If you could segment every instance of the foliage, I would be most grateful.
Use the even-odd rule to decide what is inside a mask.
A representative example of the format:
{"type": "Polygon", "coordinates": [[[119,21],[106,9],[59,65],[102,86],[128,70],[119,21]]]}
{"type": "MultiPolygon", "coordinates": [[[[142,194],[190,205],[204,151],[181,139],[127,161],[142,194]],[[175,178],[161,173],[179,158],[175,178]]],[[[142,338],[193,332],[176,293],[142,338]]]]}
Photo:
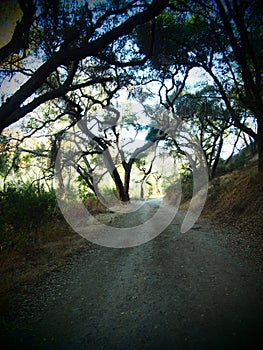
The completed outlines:
{"type": "Polygon", "coordinates": [[[192,171],[189,167],[185,165],[180,172],[180,179],[176,178],[175,177],[172,182],[170,178],[170,183],[169,185],[167,181],[164,185],[164,189],[165,193],[164,199],[167,204],[179,205],[180,203],[179,198],[180,200],[180,196],[182,196],[182,201],[185,201],[191,198],[193,194],[193,175],[192,171]]]}
{"type": "Polygon", "coordinates": [[[230,114],[225,106],[218,90],[209,85],[199,90],[199,89],[194,93],[189,93],[186,91],[179,97],[175,100],[175,106],[176,112],[181,119],[186,121],[190,127],[192,132],[195,133],[199,143],[205,155],[209,172],[210,178],[214,178],[222,149],[224,140],[229,134],[230,128],[233,124],[230,114]]]}
{"type": "MultiPolygon", "coordinates": [[[[16,42],[17,37],[12,37],[9,43],[0,48],[0,77],[3,82],[8,78],[15,82],[19,78],[19,83],[14,85],[11,90],[3,94],[0,109],[0,131],[23,118],[45,103],[53,101],[57,107],[64,109],[58,112],[55,122],[67,114],[71,122],[78,120],[83,110],[74,102],[74,96],[86,100],[87,109],[96,104],[107,105],[114,94],[123,86],[127,85],[132,75],[128,68],[133,66],[133,70],[145,63],[147,58],[140,53],[133,42],[132,32],[135,27],[152,20],[162,12],[168,4],[168,0],[160,0],[141,2],[127,1],[119,2],[111,1],[103,2],[97,1],[93,4],[87,2],[83,3],[56,0],[55,2],[39,0],[35,3],[31,0],[27,1],[33,10],[28,12],[29,7],[20,5],[24,16],[27,20],[27,26],[22,28],[21,36],[26,35],[26,43],[16,42]]],[[[20,25],[18,20],[15,30],[20,25]]],[[[48,122],[52,119],[49,115],[48,122]]]]}
{"type": "Polygon", "coordinates": [[[10,183],[0,193],[0,216],[1,246],[13,246],[19,249],[19,246],[28,243],[29,241],[41,239],[39,235],[46,224],[52,219],[59,219],[60,215],[58,214],[56,198],[54,191],[47,192],[42,188],[30,184],[18,186],[15,184],[10,183]]]}
{"type": "Polygon", "coordinates": [[[10,146],[8,143],[8,137],[5,135],[0,135],[0,175],[4,177],[6,176],[7,172],[7,170],[10,166],[10,159],[9,154],[10,156],[10,146]]]}
{"type": "Polygon", "coordinates": [[[193,194],[193,175],[192,171],[188,168],[186,168],[181,174],[181,178],[182,190],[183,200],[186,200],[191,198],[193,194]]]}
{"type": "Polygon", "coordinates": [[[166,136],[167,136],[164,131],[160,130],[159,129],[154,127],[150,127],[147,135],[146,138],[147,141],[156,142],[156,139],[163,140],[165,140],[166,136]]]}
{"type": "Polygon", "coordinates": [[[230,161],[226,163],[226,161],[222,159],[220,159],[216,172],[216,176],[219,176],[224,175],[242,167],[248,162],[248,158],[246,154],[241,152],[240,153],[232,157],[230,161]]]}
{"type": "MultiPolygon", "coordinates": [[[[26,41],[25,45],[19,45],[19,37],[13,36],[7,44],[0,48],[0,77],[4,86],[9,78],[11,88],[3,92],[0,110],[0,131],[4,133],[10,125],[17,123],[14,127],[20,129],[16,139],[13,164],[20,164],[23,159],[28,167],[31,155],[41,157],[45,160],[41,166],[43,177],[53,176],[52,169],[64,135],[68,130],[100,107],[108,107],[113,96],[123,87],[130,84],[139,68],[147,61],[150,51],[145,56],[135,44],[133,32],[134,28],[148,22],[153,26],[155,19],[168,5],[168,1],[158,0],[141,2],[133,1],[105,1],[85,2],[55,1],[29,0],[25,6],[20,2],[22,18],[21,23],[25,20],[27,25],[20,26],[18,21],[15,32],[19,26],[26,41]],[[28,143],[29,147],[25,147],[25,141],[33,137],[43,139],[43,146],[38,146],[28,143]],[[28,156],[21,156],[25,152],[28,156]]],[[[93,147],[91,164],[86,157],[81,165],[76,165],[79,175],[83,178],[90,189],[94,192],[93,177],[91,173],[93,159],[110,145],[100,139],[98,133],[94,133],[93,141],[97,142],[97,147],[93,147]]],[[[114,180],[117,185],[120,199],[128,198],[128,186],[122,185],[120,175],[116,174],[114,180]]],[[[108,122],[114,133],[110,119],[105,118],[104,122],[108,122]]],[[[126,172],[130,172],[131,164],[126,164],[126,172]]],[[[100,124],[101,128],[106,132],[105,125],[100,124]]],[[[108,160],[113,163],[110,155],[108,152],[108,160]]],[[[130,121],[134,122],[133,116],[129,115],[130,121]]]]}
{"type": "MultiPolygon", "coordinates": [[[[164,80],[169,80],[173,82],[174,77],[170,73],[170,68],[176,66],[178,71],[183,72],[194,67],[199,67],[208,73],[212,79],[228,111],[235,126],[253,138],[258,143],[259,163],[259,170],[263,170],[263,126],[262,75],[263,69],[262,62],[263,46],[262,35],[262,22],[258,18],[262,18],[263,10],[262,2],[254,1],[248,2],[244,0],[238,1],[221,0],[201,1],[192,0],[185,2],[173,2],[172,11],[163,13],[157,20],[157,27],[155,51],[151,59],[151,66],[157,70],[156,76],[162,77],[163,84],[168,84],[164,80]],[[257,122],[256,130],[246,124],[243,116],[248,110],[257,122]]],[[[144,53],[147,49],[149,40],[147,36],[149,26],[146,22],[144,30],[138,27],[137,34],[138,45],[144,53]]],[[[169,96],[166,96],[167,101],[169,96]]]]}
{"type": "MultiPolygon", "coordinates": [[[[88,114],[86,119],[82,119],[73,129],[75,135],[73,139],[71,130],[66,136],[61,151],[60,168],[62,169],[61,186],[62,188],[67,169],[70,174],[74,172],[78,174],[77,180],[82,198],[85,198],[85,192],[91,191],[100,199],[107,202],[106,197],[114,199],[118,198],[121,202],[129,201],[130,195],[130,186],[132,171],[135,165],[139,165],[137,159],[142,159],[147,157],[150,150],[155,148],[159,141],[164,139],[166,135],[156,128],[150,128],[153,132],[149,141],[149,134],[145,137],[146,127],[140,125],[140,120],[137,121],[133,110],[128,108],[119,110],[112,105],[92,114],[88,114]],[[133,115],[133,123],[127,123],[130,119],[133,115]],[[70,147],[72,152],[67,152],[70,147]],[[115,186],[114,191],[110,188],[115,186]]],[[[150,162],[149,169],[140,169],[144,173],[142,182],[144,183],[152,168],[152,163],[150,162]]],[[[141,113],[140,117],[145,119],[145,114],[141,113]]]]}
{"type": "MultiPolygon", "coordinates": [[[[207,56],[212,45],[217,45],[212,35],[208,22],[200,16],[196,16],[187,11],[183,6],[178,3],[175,11],[165,12],[159,16],[156,22],[156,29],[153,53],[150,60],[153,68],[161,71],[163,69],[167,70],[168,67],[172,65],[176,65],[182,69],[186,66],[193,67],[197,65],[196,59],[199,55],[203,58],[207,56]]],[[[143,52],[147,52],[149,50],[150,38],[150,25],[147,23],[137,28],[137,42],[143,52]]]]}
{"type": "Polygon", "coordinates": [[[180,192],[178,190],[178,185],[176,184],[172,184],[168,186],[167,186],[165,190],[165,194],[164,199],[165,203],[169,204],[170,205],[174,205],[179,204],[178,201],[180,194],[180,192]]]}
{"type": "Polygon", "coordinates": [[[83,201],[84,204],[88,211],[93,215],[94,215],[105,212],[106,208],[98,199],[94,194],[90,193],[89,193],[83,201]]]}

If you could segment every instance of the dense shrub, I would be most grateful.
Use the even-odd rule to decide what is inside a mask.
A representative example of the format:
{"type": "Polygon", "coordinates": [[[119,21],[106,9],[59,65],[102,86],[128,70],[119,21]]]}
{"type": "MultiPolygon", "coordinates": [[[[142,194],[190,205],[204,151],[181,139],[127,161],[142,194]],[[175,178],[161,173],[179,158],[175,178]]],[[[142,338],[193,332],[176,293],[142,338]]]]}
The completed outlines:
{"type": "Polygon", "coordinates": [[[165,190],[164,202],[167,204],[174,205],[178,204],[181,194],[181,189],[175,184],[171,184],[173,185],[168,186],[165,190]]]}
{"type": "Polygon", "coordinates": [[[216,176],[221,176],[232,172],[232,171],[242,167],[250,160],[249,156],[245,153],[240,152],[240,153],[232,157],[229,162],[227,162],[223,159],[220,159],[218,165],[216,169],[216,176]]]}
{"type": "Polygon", "coordinates": [[[97,214],[105,212],[106,208],[99,200],[94,194],[90,193],[89,193],[83,201],[85,206],[90,213],[93,214],[97,214]]]}
{"type": "Polygon", "coordinates": [[[47,192],[42,188],[30,185],[16,186],[13,184],[9,184],[4,190],[0,191],[0,239],[1,245],[4,244],[16,245],[16,243],[26,241],[31,238],[32,239],[42,226],[49,222],[53,217],[59,217],[59,212],[57,208],[56,196],[54,191],[47,192]]]}
{"type": "Polygon", "coordinates": [[[24,224],[31,225],[29,224],[35,225],[40,224],[47,220],[54,211],[56,207],[56,200],[54,191],[46,192],[42,189],[37,189],[33,186],[29,187],[20,187],[8,186],[6,190],[0,193],[0,206],[1,204],[0,213],[1,221],[3,220],[13,224],[13,225],[24,224]]]}

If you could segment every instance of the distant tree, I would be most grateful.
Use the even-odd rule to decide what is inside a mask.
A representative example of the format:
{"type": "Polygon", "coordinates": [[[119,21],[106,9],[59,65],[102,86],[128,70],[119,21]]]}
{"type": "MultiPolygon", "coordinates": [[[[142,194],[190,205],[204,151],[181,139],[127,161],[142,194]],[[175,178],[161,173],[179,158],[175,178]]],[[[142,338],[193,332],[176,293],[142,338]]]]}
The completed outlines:
{"type": "Polygon", "coordinates": [[[148,178],[152,175],[152,170],[154,162],[156,158],[156,148],[155,151],[153,158],[150,160],[149,165],[146,161],[146,159],[140,158],[136,159],[134,163],[137,168],[143,175],[140,181],[140,198],[143,199],[144,199],[145,193],[144,189],[145,183],[147,183],[148,178]]]}
{"type": "MultiPolygon", "coordinates": [[[[161,140],[163,139],[163,133],[157,133],[149,140],[145,139],[139,146],[136,141],[137,134],[142,130],[142,126],[136,122],[134,116],[132,124],[126,124],[125,116],[121,122],[122,117],[118,110],[111,106],[104,109],[99,115],[93,114],[90,119],[83,119],[77,124],[77,128],[70,129],[64,140],[65,150],[62,146],[57,165],[57,173],[60,179],[60,188],[65,188],[64,181],[63,169],[68,165],[72,166],[95,194],[104,201],[103,194],[99,188],[106,175],[110,175],[114,183],[118,199],[122,202],[127,202],[131,199],[129,193],[132,169],[134,165],[143,155],[146,156],[148,151],[161,140]],[[128,139],[123,141],[123,130],[132,135],[128,139]]],[[[151,173],[151,166],[148,172],[151,173]]]]}
{"type": "Polygon", "coordinates": [[[220,95],[212,86],[208,86],[192,94],[186,92],[175,101],[175,105],[176,115],[189,124],[191,129],[196,135],[199,143],[203,150],[206,157],[210,178],[214,177],[216,173],[216,169],[220,158],[224,140],[228,135],[230,127],[234,124],[227,109],[225,108],[220,95]]]}

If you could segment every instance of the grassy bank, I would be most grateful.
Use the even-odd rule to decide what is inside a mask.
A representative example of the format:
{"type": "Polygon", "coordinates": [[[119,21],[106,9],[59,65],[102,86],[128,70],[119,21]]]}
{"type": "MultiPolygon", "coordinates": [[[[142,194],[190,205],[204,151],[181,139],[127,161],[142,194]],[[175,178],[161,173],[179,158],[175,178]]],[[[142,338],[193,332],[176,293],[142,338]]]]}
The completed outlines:
{"type": "Polygon", "coordinates": [[[210,183],[208,196],[203,214],[211,218],[223,223],[229,224],[234,226],[244,233],[246,231],[254,234],[263,235],[263,221],[262,217],[263,207],[263,179],[262,175],[258,173],[256,160],[247,164],[225,175],[216,178],[210,183]]]}
{"type": "MultiPolygon", "coordinates": [[[[1,275],[0,290],[0,309],[3,311],[8,308],[8,302],[12,297],[13,293],[24,288],[29,288],[31,283],[37,282],[43,276],[53,270],[58,268],[64,264],[67,257],[83,249],[88,249],[93,245],[76,233],[67,223],[63,217],[57,205],[55,194],[53,191],[47,192],[42,189],[31,186],[26,186],[16,187],[10,184],[6,189],[0,192],[0,271],[1,275]]],[[[90,199],[84,203],[96,215],[104,215],[99,213],[104,210],[96,203],[90,199]]]]}

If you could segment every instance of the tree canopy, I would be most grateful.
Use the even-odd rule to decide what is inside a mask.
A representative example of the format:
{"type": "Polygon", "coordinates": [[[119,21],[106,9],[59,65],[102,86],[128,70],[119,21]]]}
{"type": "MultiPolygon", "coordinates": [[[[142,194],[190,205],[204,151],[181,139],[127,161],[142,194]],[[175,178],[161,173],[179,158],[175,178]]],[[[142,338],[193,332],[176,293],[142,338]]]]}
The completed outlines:
{"type": "MultiPolygon", "coordinates": [[[[263,171],[263,132],[262,67],[263,57],[262,26],[263,6],[259,1],[233,0],[226,0],[206,1],[198,0],[189,2],[174,1],[171,12],[167,14],[162,14],[157,20],[156,46],[151,59],[152,67],[168,72],[169,67],[176,65],[185,70],[195,67],[201,68],[210,75],[226,106],[236,127],[248,134],[257,142],[259,155],[259,169],[263,171]],[[250,128],[243,117],[247,110],[257,122],[257,129],[250,128]]],[[[143,32],[150,33],[147,22],[144,29],[138,28],[139,45],[145,53],[149,48],[149,36],[142,35],[143,32]]]]}
{"type": "Polygon", "coordinates": [[[91,86],[101,86],[109,99],[124,82],[127,78],[121,76],[120,68],[142,65],[150,55],[150,50],[146,55],[142,55],[133,46],[131,39],[131,33],[135,27],[149,21],[153,23],[155,18],[167,7],[168,1],[155,0],[147,2],[129,1],[95,2],[92,6],[87,3],[74,9],[71,8],[71,2],[50,1],[36,2],[32,0],[24,4],[21,0],[22,19],[17,22],[12,38],[0,51],[2,80],[14,77],[19,72],[23,81],[16,91],[2,96],[2,105],[0,109],[0,130],[2,130],[30,113],[42,104],[48,101],[64,97],[69,93],[91,86]]]}
{"type": "MultiPolygon", "coordinates": [[[[259,158],[259,170],[263,171],[263,156],[262,45],[262,23],[263,5],[257,0],[192,0],[187,2],[179,0],[138,0],[74,2],[68,1],[19,0],[12,14],[17,17],[16,23],[11,27],[9,40],[0,49],[1,104],[0,108],[1,156],[1,172],[5,178],[10,168],[15,169],[29,161],[29,155],[41,157],[46,176],[53,176],[53,169],[64,134],[90,114],[94,117],[91,129],[86,129],[85,133],[92,145],[88,144],[80,164],[75,167],[90,188],[94,187],[91,170],[92,166],[86,152],[94,158],[106,151],[114,144],[117,148],[120,129],[115,128],[119,121],[118,113],[99,122],[95,115],[100,108],[113,108],[113,100],[124,87],[129,91],[129,97],[140,101],[146,109],[153,111],[146,142],[157,143],[161,140],[175,152],[184,154],[178,142],[168,137],[166,133],[179,121],[188,124],[195,133],[204,152],[211,177],[215,175],[220,158],[224,140],[233,128],[239,137],[241,132],[246,134],[257,143],[259,158]],[[197,68],[210,76],[210,82],[194,91],[187,84],[190,72],[197,68]],[[27,147],[26,140],[39,135],[44,141],[33,148],[27,147]],[[105,123],[110,125],[103,133],[105,123]],[[13,156],[13,160],[8,159],[7,154],[13,156]],[[154,107],[147,105],[149,99],[154,107]]],[[[112,174],[120,200],[129,200],[129,181],[131,168],[135,161],[136,156],[121,160],[126,179],[122,180],[117,170],[112,174]]],[[[145,182],[152,167],[143,160],[136,159],[137,167],[142,169],[145,182]]],[[[133,115],[127,112],[126,118],[138,128],[133,115]]],[[[106,162],[113,162],[109,153],[106,162]]],[[[119,156],[124,155],[119,148],[119,156]]],[[[146,149],[139,149],[142,154],[146,149]]]]}

